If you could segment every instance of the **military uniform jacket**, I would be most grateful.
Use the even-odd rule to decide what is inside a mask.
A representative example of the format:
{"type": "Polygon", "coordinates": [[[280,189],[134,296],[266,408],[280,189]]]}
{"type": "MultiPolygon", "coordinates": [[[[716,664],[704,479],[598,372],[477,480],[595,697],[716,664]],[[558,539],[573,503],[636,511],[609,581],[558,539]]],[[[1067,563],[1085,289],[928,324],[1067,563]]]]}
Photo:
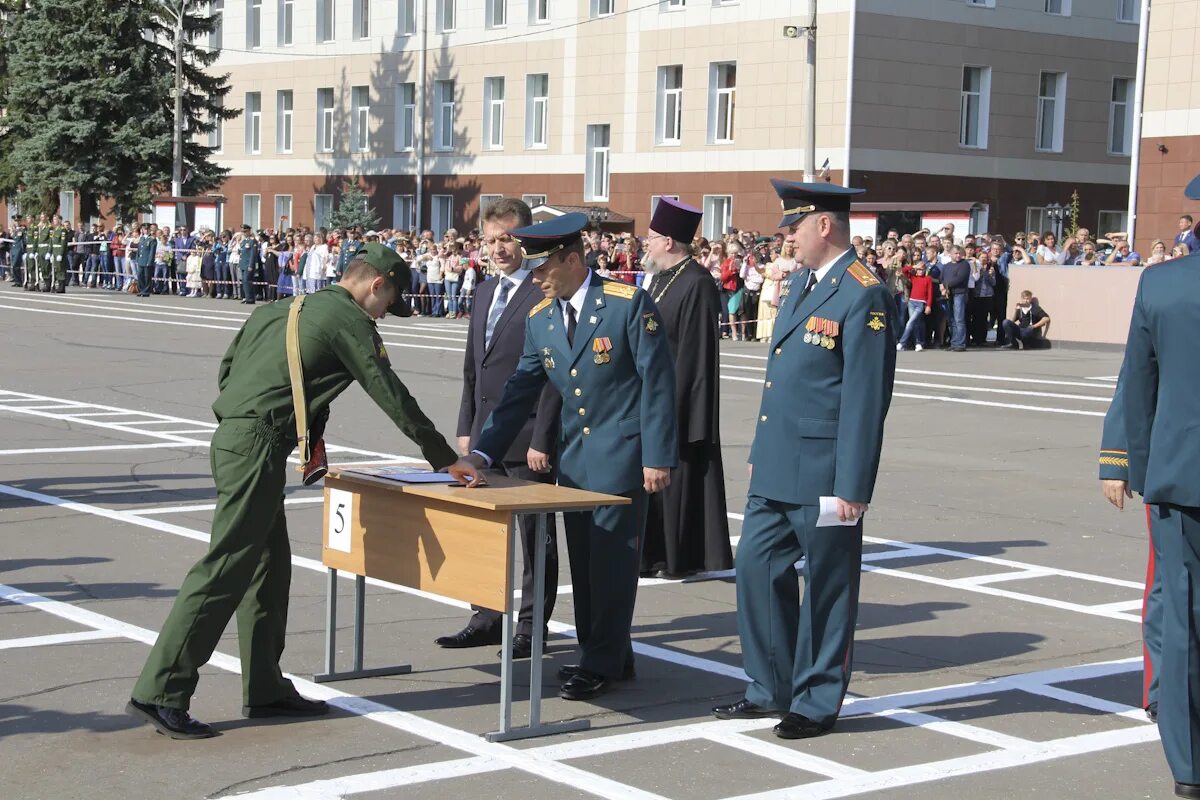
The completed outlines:
{"type": "Polygon", "coordinates": [[[1099,459],[1099,479],[1104,480],[1112,480],[1129,481],[1129,465],[1123,401],[1125,377],[1122,369],[1113,398],[1104,418],[1099,459]]]}
{"type": "MultiPolygon", "coordinates": [[[[393,371],[386,350],[373,322],[344,288],[334,286],[307,296],[299,319],[300,345],[309,418],[316,421],[324,419],[333,400],[356,380],[404,434],[419,446],[424,457],[436,470],[451,464],[458,458],[393,371]]],[[[286,325],[291,299],[268,304],[255,310],[237,334],[221,362],[218,379],[219,396],[212,408],[218,421],[233,419],[263,420],[289,440],[295,441],[295,419],[285,342],[286,325]]]]}
{"type": "Polygon", "coordinates": [[[888,289],[849,250],[838,259],[805,300],[799,301],[811,271],[797,270],[786,284],[774,329],[758,423],[749,458],[753,468],[749,494],[791,504],[817,505],[821,496],[835,496],[854,503],[871,501],[882,447],[884,423],[892,395],[896,354],[890,319],[896,307],[888,289]]]}
{"type": "Polygon", "coordinates": [[[48,237],[52,259],[56,261],[65,258],[67,242],[69,237],[68,232],[61,228],[53,228],[49,233],[48,237]]]}
{"type": "Polygon", "coordinates": [[[1200,328],[1200,255],[1192,255],[1153,266],[1142,273],[1133,309],[1121,380],[1125,384],[1122,401],[1128,445],[1129,489],[1141,493],[1146,503],[1200,508],[1200,397],[1200,374],[1196,370],[1195,334],[1200,328]]]}
{"type": "Polygon", "coordinates": [[[152,267],[158,243],[156,239],[147,234],[139,236],[135,257],[137,266],[145,268],[152,267]]]}
{"type": "Polygon", "coordinates": [[[336,269],[336,277],[340,279],[349,263],[362,247],[364,243],[354,240],[346,242],[341,249],[336,269]]]}
{"type": "Polygon", "coordinates": [[[572,346],[568,346],[566,324],[559,301],[546,299],[533,307],[526,323],[525,346],[516,371],[505,385],[503,400],[493,411],[475,447],[494,460],[502,458],[524,425],[545,383],[550,380],[563,397],[559,451],[559,484],[613,494],[627,493],[643,485],[643,467],[674,468],[678,460],[675,402],[674,370],[663,324],[649,296],[640,289],[619,282],[604,280],[592,274],[572,346]]]}
{"type": "Polygon", "coordinates": [[[26,232],[24,228],[19,228],[13,235],[13,240],[11,250],[11,258],[15,260],[23,255],[26,249],[27,244],[26,237],[26,232]]]}
{"type": "Polygon", "coordinates": [[[35,229],[35,236],[34,241],[39,252],[48,252],[50,245],[50,233],[51,227],[47,224],[39,224],[35,229]]]}
{"type": "Polygon", "coordinates": [[[257,270],[261,270],[261,252],[257,239],[251,238],[244,238],[238,246],[239,264],[240,268],[245,275],[248,271],[252,277],[257,274],[257,270]]]}

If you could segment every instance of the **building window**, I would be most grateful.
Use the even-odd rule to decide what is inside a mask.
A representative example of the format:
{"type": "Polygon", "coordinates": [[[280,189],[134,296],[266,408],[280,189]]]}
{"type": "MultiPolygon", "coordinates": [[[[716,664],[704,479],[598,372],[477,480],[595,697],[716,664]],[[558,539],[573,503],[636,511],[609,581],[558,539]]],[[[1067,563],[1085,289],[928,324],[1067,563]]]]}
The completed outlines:
{"type": "Polygon", "coordinates": [[[75,214],[75,193],[72,191],[61,191],[58,193],[59,209],[59,214],[62,220],[73,223],[75,214]]]}
{"type": "Polygon", "coordinates": [[[1113,77],[1109,121],[1109,140],[1108,151],[1110,155],[1131,156],[1131,134],[1133,123],[1133,107],[1132,98],[1133,80],[1122,77],[1113,77]]]}
{"type": "Polygon", "coordinates": [[[959,145],[963,147],[986,149],[987,145],[989,120],[991,67],[964,66],[963,71],[960,107],[960,130],[959,145]]]}
{"type": "Polygon", "coordinates": [[[1041,72],[1039,79],[1039,91],[1037,113],[1037,125],[1035,149],[1042,152],[1061,152],[1063,147],[1063,139],[1065,119],[1066,93],[1066,73],[1041,72]]]}
{"type": "Polygon", "coordinates": [[[279,0],[278,13],[278,41],[280,46],[289,46],[293,45],[294,29],[294,8],[295,4],[294,0],[279,0]]]}
{"type": "Polygon", "coordinates": [[[329,221],[333,211],[333,206],[334,196],[331,194],[315,194],[313,202],[314,222],[314,229],[318,231],[329,226],[329,221]]]}
{"type": "Polygon", "coordinates": [[[527,74],[526,99],[526,148],[544,148],[548,146],[548,74],[527,74]]]}
{"type": "Polygon", "coordinates": [[[481,194],[479,204],[479,224],[482,228],[482,221],[489,207],[494,203],[502,200],[504,196],[500,194],[481,194]]]}
{"type": "Polygon", "coordinates": [[[250,0],[247,4],[246,39],[246,47],[249,49],[256,49],[261,47],[262,19],[262,0],[250,0]]]}
{"type": "Polygon", "coordinates": [[[277,232],[281,232],[292,226],[294,221],[292,215],[293,198],[292,195],[275,195],[275,208],[274,227],[277,232]]]}
{"type": "Polygon", "coordinates": [[[736,83],[736,62],[710,63],[709,114],[709,144],[723,144],[732,143],[734,138],[735,99],[736,83]]]}
{"type": "Polygon", "coordinates": [[[402,83],[395,86],[395,148],[396,152],[415,150],[416,94],[415,83],[402,83]]]}
{"type": "Polygon", "coordinates": [[[334,90],[330,88],[319,88],[317,92],[317,106],[318,110],[317,127],[317,146],[318,152],[333,152],[334,102],[334,90]]]}
{"type": "Polygon", "coordinates": [[[593,18],[609,16],[615,13],[615,0],[590,0],[590,16],[593,18]]]}
{"type": "Polygon", "coordinates": [[[416,0],[399,0],[398,17],[398,33],[401,35],[413,35],[416,31],[416,0]]]}
{"type": "Polygon", "coordinates": [[[213,28],[209,35],[209,44],[211,50],[220,51],[223,45],[223,24],[224,0],[212,0],[209,6],[210,14],[215,20],[213,28]]]}
{"type": "Polygon", "coordinates": [[[277,137],[276,148],[278,153],[291,153],[293,149],[293,92],[289,90],[282,90],[277,92],[277,137]]]}
{"type": "Polygon", "coordinates": [[[547,196],[543,194],[523,194],[521,199],[532,209],[541,206],[546,205],[547,201],[547,196]]]}
{"type": "Polygon", "coordinates": [[[686,8],[686,0],[664,0],[663,7],[663,11],[678,11],[686,8]]]}
{"type": "Polygon", "coordinates": [[[261,226],[261,196],[257,194],[246,194],[243,198],[243,224],[248,225],[256,232],[261,226]]]}
{"type": "Polygon", "coordinates": [[[413,195],[393,195],[393,213],[392,228],[401,231],[409,231],[415,228],[415,217],[414,212],[415,204],[413,195]]]}
{"type": "Polygon", "coordinates": [[[353,14],[354,36],[358,39],[365,39],[370,37],[370,0],[353,0],[353,14]]]}
{"type": "Polygon", "coordinates": [[[456,4],[457,0],[437,0],[437,27],[439,33],[451,32],[455,30],[456,24],[456,4]]]}
{"type": "Polygon", "coordinates": [[[544,24],[550,22],[549,11],[549,0],[530,0],[530,24],[544,24]]]}
{"type": "Polygon", "coordinates": [[[1138,23],[1139,0],[1117,0],[1117,21],[1128,23],[1138,23]]]}
{"type": "Polygon", "coordinates": [[[732,195],[705,195],[703,202],[703,227],[705,237],[711,240],[719,240],[732,225],[732,195]]]}
{"type": "Polygon", "coordinates": [[[489,28],[501,28],[506,26],[507,22],[507,0],[486,0],[486,26],[489,28]]]}
{"type": "Polygon", "coordinates": [[[652,219],[656,211],[659,203],[663,198],[667,198],[676,201],[680,200],[678,195],[652,195],[650,205],[650,215],[652,219]]]}
{"type": "Polygon", "coordinates": [[[682,65],[659,66],[657,73],[656,145],[671,145],[680,144],[682,120],[682,97],[683,91],[682,82],[683,78],[682,65]]]}
{"type": "MultiPolygon", "coordinates": [[[[215,114],[210,119],[214,126],[208,135],[208,145],[216,153],[221,153],[223,150],[223,127],[224,121],[219,115],[215,114]]],[[[217,109],[223,109],[224,105],[224,98],[215,96],[214,101],[217,109]]]]}
{"type": "Polygon", "coordinates": [[[434,82],[434,150],[451,151],[455,145],[454,127],[456,111],[455,104],[455,80],[439,80],[434,82]]]}
{"type": "Polygon", "coordinates": [[[370,91],[368,86],[353,86],[352,91],[352,111],[351,130],[352,148],[355,152],[365,152],[369,149],[370,91]]]}
{"type": "Polygon", "coordinates": [[[261,152],[261,93],[254,92],[245,94],[246,138],[245,146],[248,153],[257,154],[261,152]]]}
{"type": "Polygon", "coordinates": [[[1065,16],[1071,16],[1071,0],[1045,0],[1044,10],[1046,14],[1065,16]]]}
{"type": "Polygon", "coordinates": [[[967,5],[980,8],[995,8],[995,0],[966,0],[967,5]]]}
{"type": "Polygon", "coordinates": [[[441,241],[447,229],[453,227],[454,199],[452,195],[432,195],[432,222],[431,227],[435,240],[441,241]]]}
{"type": "Polygon", "coordinates": [[[1109,233],[1117,232],[1128,231],[1127,222],[1127,211],[1123,210],[1101,210],[1098,215],[1098,224],[1095,233],[1096,237],[1107,237],[1109,233]]]}
{"type": "Polygon", "coordinates": [[[587,158],[585,168],[585,201],[606,201],[609,195],[610,173],[609,159],[610,155],[610,126],[606,124],[587,125],[586,134],[587,158]]]}
{"type": "Polygon", "coordinates": [[[335,0],[317,0],[317,42],[332,42],[335,37],[335,0]]]}
{"type": "Polygon", "coordinates": [[[503,77],[490,77],[484,79],[484,136],[485,148],[494,150],[503,148],[504,128],[504,107],[505,81],[503,77]]]}

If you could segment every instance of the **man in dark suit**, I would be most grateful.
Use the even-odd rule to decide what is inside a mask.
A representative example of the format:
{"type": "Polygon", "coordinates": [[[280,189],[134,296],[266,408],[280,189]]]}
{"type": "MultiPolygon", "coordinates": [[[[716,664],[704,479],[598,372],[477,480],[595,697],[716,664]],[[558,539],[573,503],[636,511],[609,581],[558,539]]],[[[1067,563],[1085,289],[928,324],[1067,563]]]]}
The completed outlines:
{"type": "MultiPolygon", "coordinates": [[[[542,299],[542,294],[529,278],[530,270],[525,268],[520,242],[508,232],[532,224],[531,208],[521,200],[507,198],[489,205],[483,219],[483,234],[492,259],[502,274],[481,284],[476,295],[476,311],[471,318],[464,362],[464,382],[457,432],[460,453],[466,455],[475,444],[488,417],[503,395],[505,381],[515,372],[524,347],[525,323],[531,309],[542,299]]],[[[496,468],[503,473],[520,479],[552,483],[562,399],[549,385],[541,395],[536,415],[529,417],[496,468]]],[[[524,559],[521,609],[512,644],[514,658],[529,658],[532,647],[532,635],[536,515],[523,515],[520,521],[524,559]]],[[[447,648],[462,648],[496,644],[501,640],[502,612],[475,607],[475,613],[461,632],[434,640],[437,645],[447,648]]],[[[546,521],[547,540],[545,570],[544,620],[550,620],[557,594],[558,578],[557,536],[553,514],[546,521]]]]}
{"type": "MultiPolygon", "coordinates": [[[[1158,566],[1164,610],[1160,664],[1158,725],[1166,758],[1175,780],[1176,796],[1200,799],[1200,591],[1200,432],[1200,376],[1196,368],[1194,339],[1200,324],[1200,257],[1198,253],[1156,265],[1143,271],[1135,298],[1121,379],[1128,454],[1129,488],[1151,506],[1152,529],[1160,535],[1161,562],[1158,566]]],[[[1191,182],[1185,192],[1190,199],[1200,199],[1200,176],[1191,182]]]]}

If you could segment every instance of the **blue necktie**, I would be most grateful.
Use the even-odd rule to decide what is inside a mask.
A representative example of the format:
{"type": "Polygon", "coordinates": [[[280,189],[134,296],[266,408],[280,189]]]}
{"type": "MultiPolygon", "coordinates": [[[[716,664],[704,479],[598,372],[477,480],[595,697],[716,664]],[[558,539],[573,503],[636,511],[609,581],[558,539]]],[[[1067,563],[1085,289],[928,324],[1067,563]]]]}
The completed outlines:
{"type": "Polygon", "coordinates": [[[507,305],[508,297],[513,285],[511,281],[501,277],[498,289],[498,294],[489,313],[485,330],[485,349],[489,348],[495,328],[507,305]]]}

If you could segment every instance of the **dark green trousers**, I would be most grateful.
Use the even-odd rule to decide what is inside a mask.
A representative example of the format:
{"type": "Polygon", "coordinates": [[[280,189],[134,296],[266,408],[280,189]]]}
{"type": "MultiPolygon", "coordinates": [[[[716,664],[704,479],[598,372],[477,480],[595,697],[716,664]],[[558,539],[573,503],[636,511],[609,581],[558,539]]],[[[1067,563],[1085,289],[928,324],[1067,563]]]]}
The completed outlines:
{"type": "Polygon", "coordinates": [[[290,551],[283,502],[288,456],[296,444],[264,423],[245,420],[224,421],[213,435],[210,458],[217,498],[208,553],[189,570],[131,696],[141,702],[188,710],[198,679],[198,671],[209,660],[232,616],[237,615],[244,705],[269,704],[296,692],[290,681],[283,677],[279,664],[284,647],[291,572],[290,551]]]}

